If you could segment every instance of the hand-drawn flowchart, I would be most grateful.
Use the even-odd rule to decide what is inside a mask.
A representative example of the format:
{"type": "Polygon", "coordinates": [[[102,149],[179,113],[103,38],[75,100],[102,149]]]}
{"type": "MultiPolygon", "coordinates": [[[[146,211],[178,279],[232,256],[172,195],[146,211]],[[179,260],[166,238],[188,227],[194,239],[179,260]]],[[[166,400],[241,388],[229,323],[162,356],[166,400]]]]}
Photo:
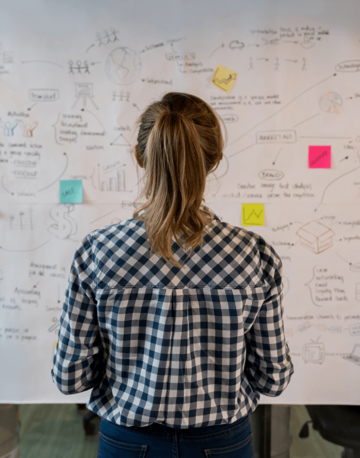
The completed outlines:
{"type": "MultiPolygon", "coordinates": [[[[1,198],[0,287],[0,345],[17,360],[16,369],[7,355],[1,365],[20,381],[31,365],[49,382],[40,392],[19,384],[3,387],[0,401],[65,402],[54,388],[49,373],[70,266],[76,247],[89,231],[132,217],[140,175],[131,150],[138,134],[133,128],[144,107],[167,92],[192,92],[207,101],[223,119],[228,138],[224,157],[215,173],[209,176],[205,195],[206,203],[223,222],[261,234],[274,248],[283,261],[283,292],[285,332],[295,367],[293,382],[276,403],[360,403],[360,394],[356,383],[360,362],[360,147],[359,34],[356,19],[360,13],[356,0],[346,0],[346,7],[338,18],[334,0],[332,12],[321,19],[315,12],[317,3],[303,11],[283,0],[284,12],[281,17],[267,10],[265,0],[258,0],[265,8],[245,5],[245,0],[233,3],[231,13],[219,12],[219,4],[212,0],[194,5],[178,2],[185,22],[180,24],[170,6],[156,0],[143,6],[147,24],[134,24],[136,6],[126,0],[126,10],[109,3],[107,9],[91,0],[80,25],[68,4],[55,23],[46,12],[31,15],[19,25],[23,38],[0,17],[0,85],[3,91],[0,106],[0,180],[1,198]],[[45,355],[42,362],[30,355],[24,362],[23,346],[45,355]],[[347,379],[346,391],[337,390],[338,373],[347,379]],[[167,24],[156,14],[160,7],[170,15],[167,24]],[[206,7],[209,24],[200,19],[206,7]],[[53,36],[45,29],[52,22],[53,36]]],[[[80,400],[87,399],[87,393],[75,396],[80,400]]],[[[15,6],[6,7],[16,15],[15,6]]]]}

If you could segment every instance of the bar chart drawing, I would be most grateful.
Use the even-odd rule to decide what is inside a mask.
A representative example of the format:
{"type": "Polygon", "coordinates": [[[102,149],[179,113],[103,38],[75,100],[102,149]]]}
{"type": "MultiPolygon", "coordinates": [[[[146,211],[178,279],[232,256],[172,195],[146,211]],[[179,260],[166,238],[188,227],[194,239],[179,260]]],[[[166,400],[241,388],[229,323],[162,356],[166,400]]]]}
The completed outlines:
{"type": "Polygon", "coordinates": [[[15,216],[11,215],[10,218],[10,229],[12,230],[17,229],[24,230],[28,229],[33,230],[34,227],[33,222],[32,213],[31,208],[28,212],[24,211],[20,212],[15,216]]]}
{"type": "Polygon", "coordinates": [[[101,180],[99,188],[102,191],[125,191],[125,171],[123,170],[117,170],[115,176],[112,176],[105,180],[101,180]]]}
{"type": "Polygon", "coordinates": [[[99,163],[97,167],[98,168],[94,169],[94,173],[91,178],[94,187],[102,192],[119,192],[126,191],[126,177],[125,170],[121,168],[113,169],[105,171],[101,170],[99,163]]]}

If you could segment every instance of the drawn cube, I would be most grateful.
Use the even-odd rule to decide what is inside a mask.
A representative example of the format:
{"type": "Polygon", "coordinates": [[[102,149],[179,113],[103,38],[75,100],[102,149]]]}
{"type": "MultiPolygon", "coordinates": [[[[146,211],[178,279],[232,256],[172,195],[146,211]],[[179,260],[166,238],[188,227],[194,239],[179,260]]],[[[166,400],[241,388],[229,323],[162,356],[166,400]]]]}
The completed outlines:
{"type": "Polygon", "coordinates": [[[303,226],[297,231],[297,235],[299,236],[301,245],[312,251],[317,254],[322,252],[333,246],[333,241],[332,239],[335,234],[331,229],[324,225],[316,221],[313,221],[308,223],[303,226]]]}

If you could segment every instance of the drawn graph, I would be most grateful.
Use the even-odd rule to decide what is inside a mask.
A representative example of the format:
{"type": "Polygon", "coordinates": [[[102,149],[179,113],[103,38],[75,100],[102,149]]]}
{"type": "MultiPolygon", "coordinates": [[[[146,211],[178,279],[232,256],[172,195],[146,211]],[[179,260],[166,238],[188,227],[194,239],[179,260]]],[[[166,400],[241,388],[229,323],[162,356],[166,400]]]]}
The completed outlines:
{"type": "Polygon", "coordinates": [[[117,192],[126,191],[126,174],[123,168],[125,164],[117,165],[116,163],[115,167],[110,166],[110,168],[105,167],[101,167],[99,163],[91,176],[92,184],[94,188],[102,192],[117,192]]]}
{"type": "Polygon", "coordinates": [[[329,91],[322,95],[319,100],[319,105],[321,109],[325,112],[338,114],[342,112],[343,110],[343,103],[342,98],[338,93],[331,91],[329,91]]]}
{"type": "Polygon", "coordinates": [[[125,191],[125,171],[123,170],[117,170],[114,175],[99,182],[99,189],[102,191],[125,191]]]}
{"type": "Polygon", "coordinates": [[[218,85],[228,85],[233,81],[236,79],[236,73],[232,73],[226,78],[220,78],[222,79],[215,78],[214,77],[213,82],[218,85]]]}
{"type": "Polygon", "coordinates": [[[242,204],[242,226],[264,226],[265,215],[264,210],[264,204],[242,204]]]}
{"type": "Polygon", "coordinates": [[[28,229],[32,230],[33,228],[33,223],[31,210],[27,211],[29,212],[20,212],[15,216],[10,216],[10,229],[12,230],[17,229],[24,230],[28,229]]]}
{"type": "Polygon", "coordinates": [[[232,88],[234,85],[236,80],[237,74],[231,70],[221,65],[218,65],[215,71],[211,81],[213,85],[228,93],[230,93],[232,88]]]}

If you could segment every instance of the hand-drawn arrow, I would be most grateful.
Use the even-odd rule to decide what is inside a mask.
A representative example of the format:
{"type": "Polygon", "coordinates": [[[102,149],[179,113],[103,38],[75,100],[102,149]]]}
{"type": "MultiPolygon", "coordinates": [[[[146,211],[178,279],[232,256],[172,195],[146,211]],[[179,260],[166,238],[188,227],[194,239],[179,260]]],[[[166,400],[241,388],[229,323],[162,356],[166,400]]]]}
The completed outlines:
{"type": "Polygon", "coordinates": [[[60,175],[61,176],[58,176],[56,180],[55,180],[47,186],[43,188],[38,190],[38,192],[40,192],[48,188],[54,184],[55,183],[59,181],[59,180],[63,175],[67,169],[68,165],[68,157],[66,152],[64,152],[63,155],[65,155],[66,159],[66,164],[64,169],[60,175]]]}
{"type": "Polygon", "coordinates": [[[9,194],[14,195],[14,193],[10,191],[4,186],[3,180],[4,178],[4,174],[1,179],[1,184],[4,190],[9,193],[9,194]]]}
{"type": "Polygon", "coordinates": [[[90,114],[95,117],[100,124],[104,130],[104,133],[107,134],[105,127],[103,125],[97,116],[93,113],[87,109],[82,108],[81,111],[84,111],[90,114]]]}
{"type": "Polygon", "coordinates": [[[277,115],[279,113],[286,108],[296,100],[307,92],[308,92],[317,86],[330,79],[336,76],[336,73],[322,80],[303,91],[274,113],[261,121],[247,131],[242,135],[229,144],[228,146],[232,145],[241,139],[260,125],[277,115]]]}
{"type": "Polygon", "coordinates": [[[341,178],[351,173],[360,168],[360,166],[357,167],[341,175],[329,183],[325,188],[323,192],[323,194],[320,202],[317,207],[316,207],[314,211],[316,212],[317,211],[319,207],[322,203],[324,199],[325,194],[328,188],[335,182],[341,178]]]}
{"type": "Polygon", "coordinates": [[[224,47],[225,46],[224,42],[223,44],[215,49],[209,56],[210,59],[212,55],[219,49],[224,47]]]}
{"type": "Polygon", "coordinates": [[[33,61],[22,61],[23,64],[28,63],[44,63],[56,65],[62,68],[63,68],[63,66],[55,62],[39,60],[35,60],[33,61]]]}
{"type": "Polygon", "coordinates": [[[273,163],[271,164],[275,165],[277,159],[282,149],[281,147],[273,163]]]}

